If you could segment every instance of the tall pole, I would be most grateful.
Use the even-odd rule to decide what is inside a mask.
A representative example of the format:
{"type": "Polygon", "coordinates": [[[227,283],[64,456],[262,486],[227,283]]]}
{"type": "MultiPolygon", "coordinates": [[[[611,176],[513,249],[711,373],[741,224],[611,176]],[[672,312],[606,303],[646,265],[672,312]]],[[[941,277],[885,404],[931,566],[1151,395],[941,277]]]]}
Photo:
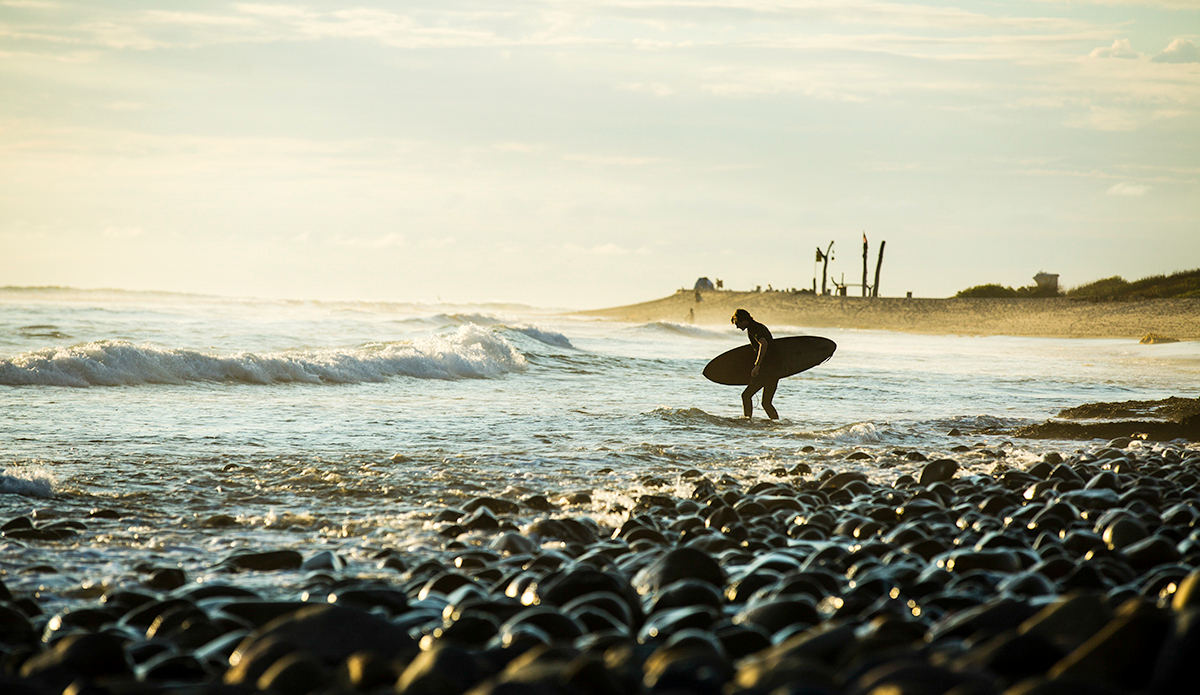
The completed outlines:
{"type": "Polygon", "coordinates": [[[867,285],[868,269],[868,242],[864,230],[863,235],[863,252],[862,256],[863,260],[862,289],[862,296],[866,298],[868,289],[867,285]]]}
{"type": "Polygon", "coordinates": [[[878,297],[880,272],[883,258],[886,241],[881,241],[879,249],[878,259],[875,271],[874,282],[872,290],[872,297],[878,297]]]}
{"type": "Polygon", "coordinates": [[[827,295],[827,268],[834,242],[831,241],[824,255],[824,262],[822,272],[822,296],[827,295]]]}

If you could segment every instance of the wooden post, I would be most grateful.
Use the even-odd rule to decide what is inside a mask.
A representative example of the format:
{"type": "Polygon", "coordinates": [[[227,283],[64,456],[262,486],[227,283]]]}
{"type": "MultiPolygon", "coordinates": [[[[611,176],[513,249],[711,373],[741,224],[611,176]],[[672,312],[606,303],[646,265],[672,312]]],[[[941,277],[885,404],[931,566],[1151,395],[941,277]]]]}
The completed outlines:
{"type": "Polygon", "coordinates": [[[831,241],[824,255],[824,262],[822,272],[822,296],[827,295],[827,268],[834,242],[831,241]]]}
{"type": "Polygon", "coordinates": [[[863,237],[863,255],[862,294],[863,297],[867,297],[868,285],[867,287],[868,271],[868,242],[864,230],[863,237]]]}
{"type": "Polygon", "coordinates": [[[875,271],[874,282],[872,290],[872,297],[878,297],[880,277],[880,271],[882,263],[886,241],[881,241],[879,251],[877,263],[875,271]]]}

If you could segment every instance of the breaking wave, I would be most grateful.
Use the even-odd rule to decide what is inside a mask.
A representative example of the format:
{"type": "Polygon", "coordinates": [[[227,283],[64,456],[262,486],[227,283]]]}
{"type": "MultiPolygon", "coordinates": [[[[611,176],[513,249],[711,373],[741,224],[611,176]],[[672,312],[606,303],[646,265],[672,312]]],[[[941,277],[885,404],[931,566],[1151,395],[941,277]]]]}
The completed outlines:
{"type": "Polygon", "coordinates": [[[411,341],[373,344],[351,349],[299,350],[262,354],[248,353],[217,355],[192,350],[163,348],[120,341],[103,341],[65,348],[49,348],[0,360],[0,385],[114,386],[200,382],[266,384],[293,383],[334,384],[377,382],[396,376],[450,380],[470,378],[493,378],[527,369],[527,359],[502,335],[475,325],[465,325],[448,334],[428,336],[411,341]]]}
{"type": "Polygon", "coordinates": [[[54,477],[42,470],[26,471],[7,469],[0,473],[0,494],[11,494],[30,497],[47,498],[54,496],[54,477]]]}
{"type": "Polygon", "coordinates": [[[574,347],[566,336],[560,333],[543,329],[528,325],[515,325],[509,329],[545,344],[557,347],[573,349],[574,347]]]}

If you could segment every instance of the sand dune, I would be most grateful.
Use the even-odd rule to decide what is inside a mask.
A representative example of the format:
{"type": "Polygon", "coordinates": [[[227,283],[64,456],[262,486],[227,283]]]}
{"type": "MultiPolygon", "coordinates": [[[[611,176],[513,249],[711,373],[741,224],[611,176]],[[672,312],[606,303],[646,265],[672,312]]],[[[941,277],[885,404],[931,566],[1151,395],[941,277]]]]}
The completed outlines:
{"type": "Polygon", "coordinates": [[[929,334],[998,335],[1088,338],[1141,338],[1150,333],[1181,340],[1200,340],[1200,299],[1162,299],[1119,302],[1091,302],[1060,298],[1052,299],[928,299],[832,297],[776,292],[703,291],[698,298],[693,290],[681,290],[668,297],[633,305],[581,312],[585,315],[635,322],[652,321],[693,322],[699,324],[726,324],[735,308],[744,308],[768,325],[889,330],[929,334]]]}

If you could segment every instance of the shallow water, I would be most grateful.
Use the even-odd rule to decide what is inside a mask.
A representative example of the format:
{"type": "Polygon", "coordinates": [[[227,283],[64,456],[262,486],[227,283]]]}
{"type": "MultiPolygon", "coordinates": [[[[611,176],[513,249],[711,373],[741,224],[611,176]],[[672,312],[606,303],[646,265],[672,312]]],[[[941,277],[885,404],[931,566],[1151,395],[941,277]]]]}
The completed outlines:
{"type": "Polygon", "coordinates": [[[993,432],[1043,420],[1079,403],[1191,396],[1200,380],[1200,342],[1141,346],[1134,341],[943,336],[771,326],[775,336],[814,333],[836,340],[839,350],[828,363],[782,382],[776,399],[781,421],[742,420],[738,388],[712,384],[699,375],[708,359],[746,340],[736,329],[660,323],[637,325],[589,320],[555,311],[508,305],[444,306],[380,303],[262,301],[147,293],[7,289],[0,299],[0,521],[36,511],[43,517],[82,518],[90,529],[70,544],[2,542],[5,580],[64,594],[116,583],[149,554],[159,565],[180,565],[200,574],[236,547],[336,548],[350,557],[367,557],[376,547],[439,543],[428,522],[432,512],[484,495],[514,499],[541,493],[568,510],[616,523],[640,493],[668,489],[688,494],[687,469],[749,482],[806,463],[813,468],[859,469],[884,482],[921,467],[904,455],[915,450],[932,459],[965,444],[954,456],[978,472],[1025,463],[1051,450],[1076,450],[1081,443],[1016,440],[993,432]],[[125,513],[118,522],[89,521],[86,514],[97,507],[125,513]],[[58,575],[28,574],[20,568],[51,563],[58,575]],[[845,460],[856,449],[869,452],[874,461],[845,460]],[[561,504],[562,496],[582,491],[591,497],[561,504]]]}

